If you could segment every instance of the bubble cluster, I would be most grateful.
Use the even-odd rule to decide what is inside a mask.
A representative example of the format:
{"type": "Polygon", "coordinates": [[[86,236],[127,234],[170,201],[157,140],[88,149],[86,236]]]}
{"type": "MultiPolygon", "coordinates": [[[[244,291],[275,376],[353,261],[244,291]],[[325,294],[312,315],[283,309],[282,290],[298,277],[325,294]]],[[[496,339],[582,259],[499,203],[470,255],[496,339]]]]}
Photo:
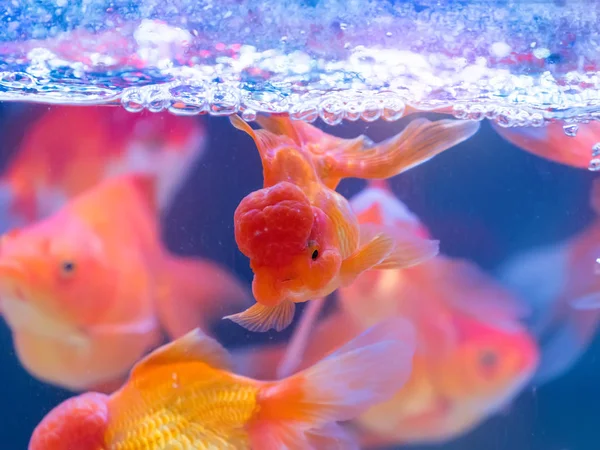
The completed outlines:
{"type": "Polygon", "coordinates": [[[67,1],[60,12],[67,19],[60,28],[46,26],[56,12],[56,2],[41,0],[37,10],[45,20],[30,16],[27,9],[9,8],[3,18],[12,25],[0,31],[0,99],[71,104],[121,103],[129,112],[166,110],[179,115],[207,114],[221,116],[239,113],[250,122],[260,113],[289,113],[293,119],[311,122],[319,118],[331,126],[346,121],[394,121],[413,111],[445,112],[466,120],[495,120],[501,127],[542,126],[549,121],[564,120],[566,134],[575,135],[579,123],[600,119],[600,43],[594,34],[600,19],[600,5],[577,2],[507,2],[499,4],[423,1],[417,7],[411,2],[321,0],[315,3],[261,0],[181,1],[176,9],[154,0],[143,0],[126,8],[104,0],[90,0],[84,7],[67,1]]]}

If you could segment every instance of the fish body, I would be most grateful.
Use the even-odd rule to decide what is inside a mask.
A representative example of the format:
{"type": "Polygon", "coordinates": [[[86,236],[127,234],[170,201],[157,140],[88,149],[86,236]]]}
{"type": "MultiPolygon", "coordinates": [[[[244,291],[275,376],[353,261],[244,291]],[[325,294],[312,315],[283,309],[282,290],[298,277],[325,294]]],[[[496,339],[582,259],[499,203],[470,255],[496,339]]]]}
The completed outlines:
{"type": "Polygon", "coordinates": [[[283,116],[260,118],[259,123],[266,129],[255,131],[235,115],[231,122],[252,137],[258,148],[263,168],[264,187],[246,196],[236,210],[234,217],[236,242],[241,252],[248,257],[254,274],[253,291],[257,304],[243,312],[226,317],[252,331],[282,330],[292,322],[296,303],[326,296],[339,287],[348,285],[361,273],[370,268],[409,267],[432,257],[438,252],[439,242],[394,231],[374,224],[360,225],[348,201],[334,190],[342,178],[353,177],[380,179],[391,177],[426,160],[469,137],[477,131],[479,124],[472,122],[444,121],[433,122],[423,119],[415,120],[399,135],[376,146],[364,136],[348,140],[333,137],[306,123],[295,123],[283,116]]]}
{"type": "Polygon", "coordinates": [[[247,449],[276,450],[284,448],[302,450],[316,448],[358,449],[355,440],[335,422],[349,420],[373,403],[385,398],[405,382],[410,372],[414,340],[413,328],[402,319],[383,321],[305,371],[280,381],[259,381],[232,373],[232,361],[225,349],[197,329],[154,351],[135,365],[125,386],[110,396],[88,393],[68,400],[49,413],[33,432],[29,450],[156,450],[170,448],[185,449],[247,449]],[[366,364],[382,366],[381,370],[362,371],[366,364]],[[397,355],[393,362],[384,363],[390,351],[397,355]]]}

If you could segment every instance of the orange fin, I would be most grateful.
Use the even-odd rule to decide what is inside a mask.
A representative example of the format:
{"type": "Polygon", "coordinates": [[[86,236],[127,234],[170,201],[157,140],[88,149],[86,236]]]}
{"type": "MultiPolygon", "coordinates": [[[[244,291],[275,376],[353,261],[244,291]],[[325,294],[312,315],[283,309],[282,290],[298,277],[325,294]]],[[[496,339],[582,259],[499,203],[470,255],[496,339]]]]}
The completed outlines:
{"type": "Polygon", "coordinates": [[[230,356],[226,349],[214,339],[210,338],[198,328],[178,339],[158,348],[139,361],[133,368],[131,372],[131,377],[134,377],[143,371],[150,370],[153,366],[170,364],[183,361],[198,361],[203,362],[215,368],[226,370],[231,370],[233,366],[230,356]]]}
{"type": "Polygon", "coordinates": [[[341,433],[339,428],[331,429],[330,424],[355,418],[374,404],[387,400],[404,385],[410,376],[415,345],[415,329],[405,319],[393,318],[375,325],[322,360],[312,367],[284,380],[262,384],[260,395],[260,406],[255,419],[249,430],[252,447],[271,450],[285,448],[311,448],[309,441],[316,438],[321,442],[333,442],[336,434],[341,433]],[[376,368],[376,370],[365,370],[365,368],[376,368]],[[298,444],[290,447],[289,442],[298,444]]]}
{"type": "MultiPolygon", "coordinates": [[[[378,264],[373,267],[376,269],[396,269],[412,267],[431,259],[439,254],[439,241],[421,237],[416,234],[399,228],[395,230],[390,230],[390,234],[393,236],[394,244],[392,251],[378,264]]],[[[369,224],[365,224],[361,226],[361,239],[367,239],[378,232],[382,232],[387,228],[369,224]]]]}
{"type": "Polygon", "coordinates": [[[378,233],[365,243],[361,243],[357,251],[348,258],[343,261],[340,271],[342,278],[342,285],[345,285],[353,281],[358,275],[367,270],[372,268],[381,263],[390,255],[394,248],[394,241],[392,237],[385,233],[378,233]]]}
{"type": "Polygon", "coordinates": [[[275,329],[277,331],[281,331],[289,326],[293,320],[295,309],[295,303],[286,300],[273,307],[267,306],[257,303],[242,312],[224,317],[224,319],[228,319],[234,322],[250,331],[261,332],[265,332],[271,329],[275,329]]]}
{"type": "Polygon", "coordinates": [[[296,146],[295,142],[287,136],[273,134],[272,132],[265,130],[255,130],[251,128],[249,124],[242,119],[237,115],[230,116],[230,121],[234,127],[246,133],[254,140],[262,160],[264,161],[268,156],[270,150],[277,148],[283,145],[289,145],[296,146]]]}
{"type": "Polygon", "coordinates": [[[166,255],[162,272],[164,277],[161,284],[161,290],[158,296],[158,310],[160,322],[173,340],[181,336],[199,326],[206,332],[225,315],[250,306],[252,302],[250,291],[230,272],[214,262],[195,258],[185,258],[166,255]]]}
{"type": "Polygon", "coordinates": [[[68,399],[49,412],[33,431],[28,448],[30,450],[49,450],[70,449],[103,450],[105,432],[108,426],[108,403],[109,399],[106,395],[90,392],[68,399]]]}
{"type": "Polygon", "coordinates": [[[422,118],[414,120],[399,134],[385,141],[367,149],[357,146],[352,146],[324,155],[328,164],[322,163],[330,166],[330,176],[342,178],[354,177],[367,179],[388,178],[395,176],[430,159],[440,153],[460,143],[473,136],[479,130],[479,123],[473,121],[451,120],[446,119],[433,122],[422,118]]]}

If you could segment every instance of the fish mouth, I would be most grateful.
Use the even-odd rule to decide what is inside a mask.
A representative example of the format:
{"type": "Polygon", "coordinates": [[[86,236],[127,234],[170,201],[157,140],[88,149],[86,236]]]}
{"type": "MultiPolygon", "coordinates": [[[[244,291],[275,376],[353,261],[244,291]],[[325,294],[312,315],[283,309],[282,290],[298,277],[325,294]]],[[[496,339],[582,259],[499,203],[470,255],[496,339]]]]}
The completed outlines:
{"type": "Polygon", "coordinates": [[[32,297],[26,297],[23,291],[17,288],[10,292],[2,292],[0,298],[0,309],[5,320],[11,329],[13,333],[25,332],[43,339],[48,339],[61,342],[78,348],[87,347],[90,341],[89,337],[81,330],[71,323],[44,310],[36,304],[32,297]]]}

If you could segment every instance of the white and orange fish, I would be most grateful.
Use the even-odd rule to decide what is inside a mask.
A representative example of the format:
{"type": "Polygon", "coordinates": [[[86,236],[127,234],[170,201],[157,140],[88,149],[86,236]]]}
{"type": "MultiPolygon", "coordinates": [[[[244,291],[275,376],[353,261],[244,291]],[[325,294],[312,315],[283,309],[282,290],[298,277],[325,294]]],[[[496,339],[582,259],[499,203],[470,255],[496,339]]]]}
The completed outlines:
{"type": "Polygon", "coordinates": [[[225,313],[249,304],[250,294],[237,279],[221,267],[207,260],[177,257],[169,253],[160,242],[155,191],[156,178],[150,175],[131,174],[108,179],[78,195],[50,216],[31,225],[5,234],[0,242],[0,314],[11,329],[17,356],[25,368],[40,380],[75,391],[91,389],[110,391],[122,381],[134,363],[147,352],[161,343],[165,330],[169,337],[176,338],[198,326],[206,330],[225,313]]]}

